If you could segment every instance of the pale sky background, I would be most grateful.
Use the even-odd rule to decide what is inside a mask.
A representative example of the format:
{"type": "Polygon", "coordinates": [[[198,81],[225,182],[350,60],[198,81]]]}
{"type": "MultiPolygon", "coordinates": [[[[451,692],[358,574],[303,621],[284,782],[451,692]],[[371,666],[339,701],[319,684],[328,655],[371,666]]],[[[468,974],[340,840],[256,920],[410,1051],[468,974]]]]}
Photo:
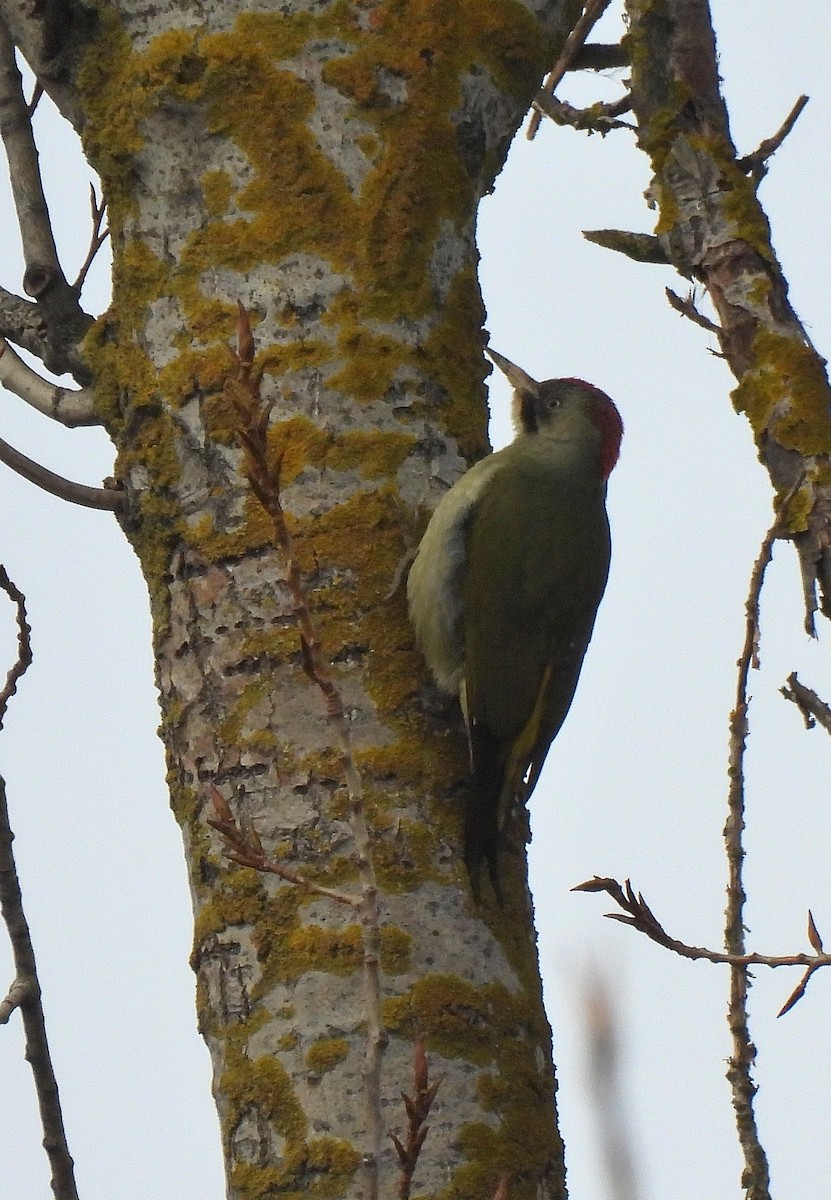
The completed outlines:
{"type": "MultiPolygon", "coordinates": [[[[582,375],[613,395],[627,423],[621,461],[610,482],[613,570],[575,703],[533,800],[532,873],[573,1200],[610,1200],[600,1161],[585,1062],[584,1011],[587,980],[602,970],[613,993],[624,1046],[625,1105],[645,1200],[733,1200],[743,1193],[727,1082],[726,970],[680,960],[603,916],[604,898],[570,894],[569,887],[594,874],[631,877],[671,932],[695,944],[721,946],[725,872],[721,835],[726,809],[726,748],[748,576],[771,515],[769,485],[746,424],[730,407],[731,376],[711,351],[713,340],[669,309],[662,289],[686,287],[669,269],[638,265],[584,242],[579,231],[609,226],[650,230],[655,219],[642,201],[649,166],[625,131],[600,139],[545,125],[533,144],[520,137],[479,222],[483,284],[493,345],[537,376],[582,375]]],[[[152,669],[147,601],[137,562],[112,516],[65,506],[0,468],[0,559],[27,595],[36,657],[0,734],[0,768],[6,777],[25,903],[36,944],[50,1039],[82,1198],[219,1200],[224,1191],[207,1053],[195,1028],[190,909],[179,832],[168,809],[152,669]]],[[[831,943],[830,739],[821,730],[805,731],[797,711],[777,694],[790,670],[831,699],[828,622],[815,645],[804,636],[795,553],[779,546],[763,597],[762,670],[753,679],[747,794],[749,947],[773,954],[804,950],[806,909],[831,943]]],[[[831,25],[827,0],[714,0],[721,66],[735,140],[745,153],[775,131],[802,91],[812,99],[760,188],[795,305],[820,351],[831,348],[828,143],[831,124],[831,25]]],[[[821,1200],[831,1177],[831,972],[815,976],[804,1000],[781,1021],[774,1016],[797,980],[796,971],[758,972],[750,1026],[759,1051],[757,1112],[777,1198],[821,1200]]],[[[33,1090],[17,1013],[0,1035],[0,1197],[40,1200],[50,1194],[33,1090]]],[[[111,469],[111,449],[100,431],[65,431],[3,393],[0,436],[70,477],[97,485],[111,469]]],[[[43,106],[36,123],[67,274],[86,252],[88,175],[68,134],[43,106]]],[[[7,190],[1,194],[3,286],[20,290],[18,239],[7,190]]],[[[615,98],[623,72],[569,79],[563,95],[577,102],[615,98]]],[[[495,443],[506,439],[507,388],[499,378],[492,393],[495,443]]],[[[0,603],[1,672],[15,655],[11,608],[0,603]]],[[[102,260],[84,298],[96,312],[106,305],[106,268],[102,260]]],[[[0,994],[12,979],[5,934],[0,930],[0,994]]]]}

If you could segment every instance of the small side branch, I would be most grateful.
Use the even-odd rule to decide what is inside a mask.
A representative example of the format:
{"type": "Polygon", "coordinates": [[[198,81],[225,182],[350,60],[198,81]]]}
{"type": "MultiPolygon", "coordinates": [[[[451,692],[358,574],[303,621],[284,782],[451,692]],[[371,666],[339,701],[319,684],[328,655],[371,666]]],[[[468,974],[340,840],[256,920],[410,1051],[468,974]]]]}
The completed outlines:
{"type": "Polygon", "coordinates": [[[242,817],[237,821],[230,806],[216,786],[211,783],[209,787],[215,815],[208,818],[208,824],[221,835],[226,845],[226,855],[230,860],[253,869],[261,873],[272,874],[288,883],[312,894],[322,896],[353,908],[359,908],[361,904],[360,897],[320,885],[303,874],[268,857],[253,822],[242,817]]]}
{"type": "MultiPolygon", "coordinates": [[[[579,52],[585,43],[591,30],[609,6],[610,0],[586,0],[584,10],[565,42],[560,56],[544,82],[541,91],[543,95],[552,96],[565,75],[572,67],[579,52]]],[[[541,122],[541,112],[533,111],[530,118],[526,136],[530,141],[534,138],[541,122]]]]}
{"type": "Polygon", "coordinates": [[[43,490],[63,500],[85,507],[108,511],[120,511],[124,504],[124,493],[116,483],[111,487],[97,488],[71,481],[29,458],[0,438],[0,461],[30,482],[35,484],[43,490]]]}
{"type": "Polygon", "coordinates": [[[681,297],[667,286],[664,291],[670,306],[677,312],[708,332],[713,334],[720,340],[722,332],[721,327],[701,314],[696,307],[694,292],[690,292],[686,298],[681,297]]]}
{"type": "Polygon", "coordinates": [[[611,229],[583,231],[584,238],[594,244],[621,253],[637,262],[667,265],[668,259],[660,241],[655,235],[639,232],[611,229]]]}
{"type": "Polygon", "coordinates": [[[33,354],[44,362],[48,351],[45,322],[35,303],[0,286],[0,335],[33,354]]]}
{"type": "Polygon", "coordinates": [[[106,205],[102,198],[99,202],[94,186],[90,183],[90,203],[92,227],[89,247],[86,257],[72,286],[79,297],[88,272],[97,254],[109,236],[109,228],[102,227],[106,210],[106,205]]]}
{"type": "Polygon", "coordinates": [[[587,108],[579,108],[546,93],[540,92],[534,102],[537,111],[535,115],[543,114],[549,117],[555,124],[572,127],[578,130],[604,135],[612,130],[623,128],[634,130],[635,126],[618,118],[631,109],[631,98],[627,95],[610,104],[597,103],[587,108]]]}
{"type": "Polygon", "coordinates": [[[4,338],[0,337],[0,384],[45,415],[70,428],[96,426],[102,423],[95,411],[93,393],[88,389],[69,389],[49,382],[27,365],[4,338]]]}
{"type": "Polygon", "coordinates": [[[795,671],[788,676],[786,685],[780,689],[782,695],[797,706],[801,712],[807,728],[811,730],[817,722],[831,735],[831,707],[819,697],[817,693],[800,682],[795,671]]]}
{"type": "MultiPolygon", "coordinates": [[[[51,1060],[32,940],[22,903],[22,897],[12,849],[13,835],[10,824],[4,780],[0,776],[0,910],[7,928],[13,955],[15,976],[6,996],[0,1003],[0,1024],[7,1023],[16,1009],[20,1010],[26,1039],[25,1056],[31,1066],[44,1134],[43,1143],[51,1167],[51,1186],[55,1200],[79,1200],[74,1178],[74,1164],[68,1148],[60,1104],[58,1088],[51,1060]]],[[[10,698],[32,659],[29,626],[26,615],[25,598],[9,577],[4,568],[0,566],[0,587],[16,606],[18,633],[18,657],[8,674],[0,699],[0,726],[10,698]]]]}
{"type": "Polygon", "coordinates": [[[780,128],[773,136],[762,141],[755,151],[737,160],[737,166],[755,179],[758,184],[768,171],[767,162],[778,149],[792,130],[797,120],[809,101],[808,95],[801,95],[795,104],[780,128]]]}
{"type": "Polygon", "coordinates": [[[16,620],[18,631],[18,654],[15,662],[8,672],[4,686],[0,695],[0,730],[2,728],[9,701],[16,692],[19,679],[23,676],[32,662],[31,629],[27,619],[25,597],[9,577],[4,566],[0,564],[0,587],[16,607],[16,620]]]}
{"type": "Polygon", "coordinates": [[[595,877],[573,887],[572,891],[589,893],[604,892],[612,898],[622,911],[604,914],[607,918],[631,926],[657,944],[688,960],[702,961],[744,969],[753,966],[775,969],[781,967],[805,967],[805,974],[799,986],[780,1009],[779,1016],[787,1012],[804,992],[807,981],[814,972],[822,967],[831,966],[831,953],[824,952],[810,909],[808,913],[808,936],[816,954],[800,953],[788,955],[768,955],[757,952],[733,953],[692,945],[670,935],[658,919],[640,892],[636,892],[628,879],[622,886],[615,878],[595,877]]]}

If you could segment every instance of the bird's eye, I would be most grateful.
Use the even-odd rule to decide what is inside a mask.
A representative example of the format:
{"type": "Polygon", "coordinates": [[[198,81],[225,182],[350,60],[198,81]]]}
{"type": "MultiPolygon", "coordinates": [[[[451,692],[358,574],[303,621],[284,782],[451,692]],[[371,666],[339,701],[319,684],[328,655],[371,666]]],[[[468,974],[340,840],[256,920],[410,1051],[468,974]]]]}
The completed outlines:
{"type": "Polygon", "coordinates": [[[545,407],[548,412],[554,412],[560,405],[560,400],[558,396],[550,393],[545,400],[545,407]]]}

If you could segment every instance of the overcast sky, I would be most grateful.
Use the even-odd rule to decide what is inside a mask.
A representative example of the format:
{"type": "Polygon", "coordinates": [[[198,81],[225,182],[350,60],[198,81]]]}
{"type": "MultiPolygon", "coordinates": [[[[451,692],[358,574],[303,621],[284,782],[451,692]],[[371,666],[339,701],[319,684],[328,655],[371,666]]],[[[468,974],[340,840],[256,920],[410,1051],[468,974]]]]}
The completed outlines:
{"type": "MultiPolygon", "coordinates": [[[[603,916],[607,903],[568,889],[593,874],[631,877],[671,932],[695,944],[721,945],[725,874],[721,835],[726,809],[726,744],[749,573],[771,516],[770,489],[745,422],[730,407],[731,378],[708,336],[667,308],[664,287],[685,288],[669,269],[637,265],[583,241],[580,230],[612,226],[649,231],[655,219],[643,202],[649,167],[626,131],[602,139],[545,126],[532,144],[520,136],[481,218],[482,279],[493,345],[539,378],[577,374],[615,397],[627,425],[621,460],[610,481],[613,569],[575,703],[533,799],[532,869],[546,988],[560,1079],[559,1100],[573,1200],[607,1200],[585,1063],[584,1017],[589,980],[600,971],[611,989],[624,1047],[624,1099],[645,1200],[731,1200],[742,1195],[728,1084],[725,970],[679,960],[603,916]]],[[[134,556],[111,516],[69,508],[0,469],[0,559],[28,597],[36,660],[12,705],[0,743],[28,915],[35,937],[50,1035],[82,1197],[219,1200],[224,1193],[207,1053],[195,1029],[190,910],[179,833],[166,802],[145,590],[134,556]]],[[[816,645],[804,636],[795,553],[778,546],[763,598],[762,670],[753,678],[748,783],[748,945],[771,954],[804,950],[807,907],[831,939],[829,738],[805,727],[777,691],[791,671],[831,698],[828,623],[816,645]]],[[[760,192],[796,307],[820,351],[831,346],[828,141],[831,122],[831,30],[827,0],[714,0],[722,73],[736,144],[746,153],[777,129],[800,92],[812,100],[772,165],[760,192]]],[[[758,1048],[758,1115],[777,1197],[818,1200],[831,1174],[826,1118],[831,1104],[831,973],[815,977],[804,1000],[781,1021],[774,1017],[797,977],[784,970],[759,974],[752,995],[752,1033],[758,1048]]],[[[0,1197],[37,1200],[49,1193],[33,1093],[17,1014],[0,1034],[0,1197]]],[[[111,470],[111,449],[100,431],[64,431],[4,393],[0,435],[68,476],[96,484],[111,470]]],[[[67,135],[43,108],[36,121],[68,274],[85,254],[88,172],[77,167],[67,135]]],[[[0,283],[19,291],[21,271],[8,191],[0,197],[4,235],[0,283]]],[[[563,94],[579,103],[618,96],[620,73],[571,79],[563,94]]],[[[491,395],[496,445],[507,438],[508,385],[496,378],[491,395]]],[[[86,302],[97,311],[106,305],[106,264],[101,259],[86,302]]],[[[4,671],[14,652],[14,628],[0,605],[4,671]]],[[[12,976],[5,939],[0,932],[0,994],[12,976]]]]}

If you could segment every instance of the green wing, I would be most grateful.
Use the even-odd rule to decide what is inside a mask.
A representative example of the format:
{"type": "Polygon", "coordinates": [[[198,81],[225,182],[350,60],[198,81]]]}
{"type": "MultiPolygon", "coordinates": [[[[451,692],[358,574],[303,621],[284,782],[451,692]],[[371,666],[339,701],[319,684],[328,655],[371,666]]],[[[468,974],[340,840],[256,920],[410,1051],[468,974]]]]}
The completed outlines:
{"type": "Polygon", "coordinates": [[[471,519],[468,533],[464,595],[465,683],[467,717],[470,734],[473,778],[466,838],[469,869],[485,856],[494,877],[498,833],[517,794],[531,795],[549,747],[570,707],[608,573],[610,554],[609,528],[605,510],[605,485],[578,477],[554,463],[526,455],[482,494],[471,519]]]}

